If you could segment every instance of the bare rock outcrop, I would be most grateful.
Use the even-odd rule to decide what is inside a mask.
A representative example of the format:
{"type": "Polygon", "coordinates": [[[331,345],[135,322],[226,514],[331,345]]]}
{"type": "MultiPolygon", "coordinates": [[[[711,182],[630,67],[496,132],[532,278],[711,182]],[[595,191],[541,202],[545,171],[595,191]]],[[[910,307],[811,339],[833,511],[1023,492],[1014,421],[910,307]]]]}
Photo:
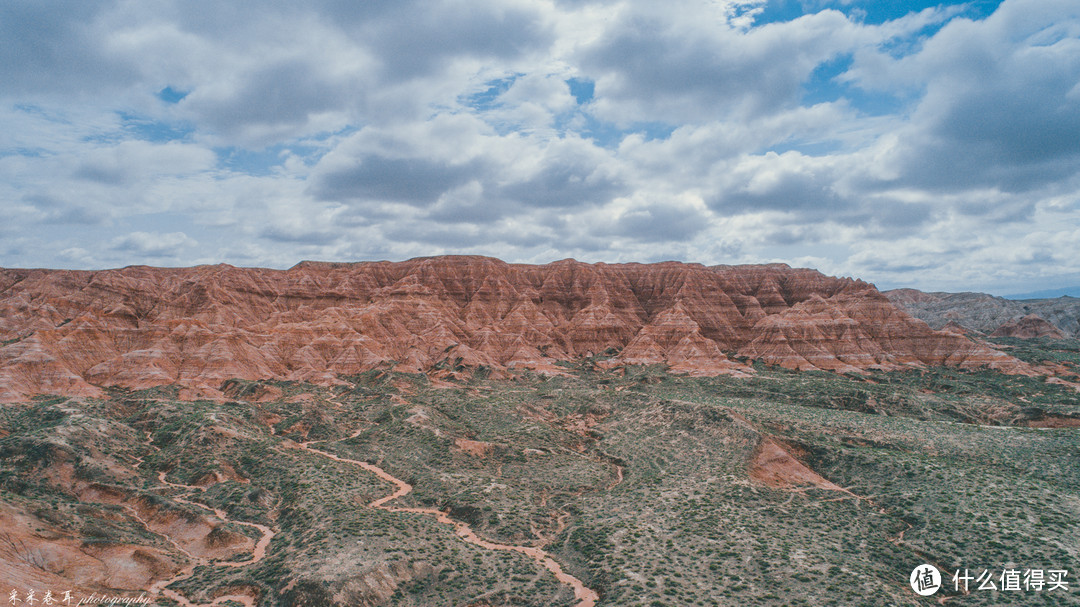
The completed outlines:
{"type": "Polygon", "coordinates": [[[962,293],[924,292],[913,289],[897,289],[884,292],[890,301],[910,314],[928,323],[932,328],[940,329],[951,323],[967,330],[990,334],[1006,323],[1018,320],[1033,313],[1049,323],[1066,337],[1080,338],[1080,298],[1066,296],[1049,299],[1012,300],[981,293],[966,292],[962,293]]]}
{"type": "Polygon", "coordinates": [[[1007,322],[1000,326],[992,333],[990,337],[1011,337],[1027,339],[1038,338],[1064,339],[1065,335],[1052,324],[1035,314],[1029,314],[1021,318],[1007,322]]]}
{"type": "Polygon", "coordinates": [[[986,337],[986,334],[980,331],[966,327],[962,325],[954,320],[951,320],[942,326],[939,330],[975,338],[979,338],[986,337]]]}
{"type": "Polygon", "coordinates": [[[288,270],[238,268],[226,265],[174,268],[131,267],[104,271],[0,270],[0,400],[15,401],[46,393],[93,397],[111,386],[138,389],[175,383],[188,398],[223,397],[221,389],[230,380],[280,379],[335,383],[339,376],[381,367],[445,377],[481,367],[498,376],[530,369],[543,373],[562,373],[559,362],[616,352],[606,365],[667,364],[675,372],[705,375],[750,373],[745,357],[794,369],[850,371],[932,365],[993,368],[1025,373],[1024,364],[979,342],[954,333],[936,331],[894,306],[869,283],[779,264],[711,267],[673,262],[653,264],[588,264],[567,260],[544,265],[509,264],[485,257],[447,256],[397,262],[330,263],[304,262],[288,270]]]}

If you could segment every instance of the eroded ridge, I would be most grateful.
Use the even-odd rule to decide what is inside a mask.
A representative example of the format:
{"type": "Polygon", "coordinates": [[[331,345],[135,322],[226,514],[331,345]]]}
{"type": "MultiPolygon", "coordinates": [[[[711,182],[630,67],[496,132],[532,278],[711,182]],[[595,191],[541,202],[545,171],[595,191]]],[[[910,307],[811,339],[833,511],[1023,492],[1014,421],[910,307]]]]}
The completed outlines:
{"type": "Polygon", "coordinates": [[[551,375],[566,374],[561,362],[579,360],[610,351],[616,354],[601,362],[610,367],[662,363],[678,374],[747,376],[754,373],[745,358],[791,369],[848,372],[944,365],[968,369],[988,367],[1012,373],[1041,374],[1028,365],[982,342],[950,332],[936,331],[896,307],[868,283],[780,265],[707,267],[673,262],[654,264],[586,264],[568,260],[540,266],[509,264],[492,258],[450,256],[391,263],[326,264],[304,263],[286,271],[215,266],[191,268],[129,268],[96,272],[0,269],[0,343],[0,402],[22,402],[38,394],[102,397],[110,387],[139,389],[176,384],[181,399],[224,398],[220,387],[228,380],[280,379],[333,385],[337,377],[384,367],[446,379],[483,367],[495,377],[514,375],[525,369],[551,375]]]}

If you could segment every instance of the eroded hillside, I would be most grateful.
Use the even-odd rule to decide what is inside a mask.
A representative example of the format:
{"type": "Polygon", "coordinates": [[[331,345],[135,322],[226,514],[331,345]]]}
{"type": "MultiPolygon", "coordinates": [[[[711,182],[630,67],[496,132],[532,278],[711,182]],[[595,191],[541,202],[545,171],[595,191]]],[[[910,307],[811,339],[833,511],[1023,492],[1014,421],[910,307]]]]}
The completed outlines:
{"type": "Polygon", "coordinates": [[[1,270],[0,279],[0,400],[11,402],[42,394],[100,397],[109,386],[139,389],[168,385],[181,386],[181,398],[222,398],[221,387],[226,380],[291,380],[333,385],[339,376],[385,367],[451,379],[479,368],[498,377],[523,368],[558,375],[562,363],[610,351],[618,353],[607,365],[666,364],[674,372],[696,375],[749,374],[753,359],[790,369],[848,371],[941,365],[963,368],[989,367],[1014,372],[1034,372],[1008,355],[962,335],[937,331],[897,309],[870,284],[780,265],[708,267],[678,263],[607,265],[563,261],[541,266],[516,265],[481,257],[436,257],[406,261],[347,264],[304,263],[285,271],[214,266],[175,269],[139,267],[102,271],[1,270]]]}

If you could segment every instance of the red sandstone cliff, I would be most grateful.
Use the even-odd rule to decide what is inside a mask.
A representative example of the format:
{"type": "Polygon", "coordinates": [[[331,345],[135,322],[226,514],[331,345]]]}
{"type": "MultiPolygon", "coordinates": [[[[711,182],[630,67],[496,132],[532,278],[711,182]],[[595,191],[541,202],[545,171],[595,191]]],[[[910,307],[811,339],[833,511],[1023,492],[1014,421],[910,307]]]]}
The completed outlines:
{"type": "Polygon", "coordinates": [[[851,370],[929,365],[1026,370],[1019,361],[965,336],[935,331],[895,307],[870,284],[780,265],[711,267],[671,262],[656,264],[587,264],[567,260],[540,266],[509,264],[490,258],[450,256],[405,261],[346,264],[304,262],[288,270],[244,269],[225,265],[175,269],[138,267],[101,271],[0,270],[0,400],[23,400],[35,394],[98,395],[110,385],[137,389],[178,383],[186,396],[215,395],[226,379],[281,379],[333,382],[336,376],[392,364],[399,370],[446,373],[462,367],[486,366],[500,373],[523,367],[558,373],[555,363],[613,349],[620,352],[608,365],[665,363],[678,372],[706,374],[751,372],[728,356],[734,354],[793,369],[851,370]]]}

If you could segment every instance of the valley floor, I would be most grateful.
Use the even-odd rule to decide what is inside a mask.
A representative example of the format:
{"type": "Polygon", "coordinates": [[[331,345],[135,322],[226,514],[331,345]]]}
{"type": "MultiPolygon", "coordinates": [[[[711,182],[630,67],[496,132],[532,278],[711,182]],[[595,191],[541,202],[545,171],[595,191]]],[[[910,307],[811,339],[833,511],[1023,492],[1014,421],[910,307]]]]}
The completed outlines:
{"type": "MultiPolygon", "coordinates": [[[[424,376],[370,371],[331,389],[290,382],[230,382],[226,402],[181,402],[170,388],[113,393],[106,399],[45,398],[0,409],[0,589],[4,598],[51,595],[147,597],[158,605],[611,605],[1060,605],[1080,605],[1080,393],[1072,386],[1029,377],[940,369],[859,375],[784,372],[757,366],[752,379],[678,377],[649,366],[608,372],[585,360],[562,377],[527,377],[434,386],[424,376]],[[1065,569],[1068,588],[1003,590],[1003,576],[1065,569]],[[926,562],[942,571],[943,588],[931,598],[918,598],[909,585],[909,573],[926,562]],[[956,572],[993,576],[994,590],[954,586],[956,572]]],[[[1080,362],[1080,343],[1050,340],[1001,342],[1020,358],[1074,370],[1080,362]]]]}

